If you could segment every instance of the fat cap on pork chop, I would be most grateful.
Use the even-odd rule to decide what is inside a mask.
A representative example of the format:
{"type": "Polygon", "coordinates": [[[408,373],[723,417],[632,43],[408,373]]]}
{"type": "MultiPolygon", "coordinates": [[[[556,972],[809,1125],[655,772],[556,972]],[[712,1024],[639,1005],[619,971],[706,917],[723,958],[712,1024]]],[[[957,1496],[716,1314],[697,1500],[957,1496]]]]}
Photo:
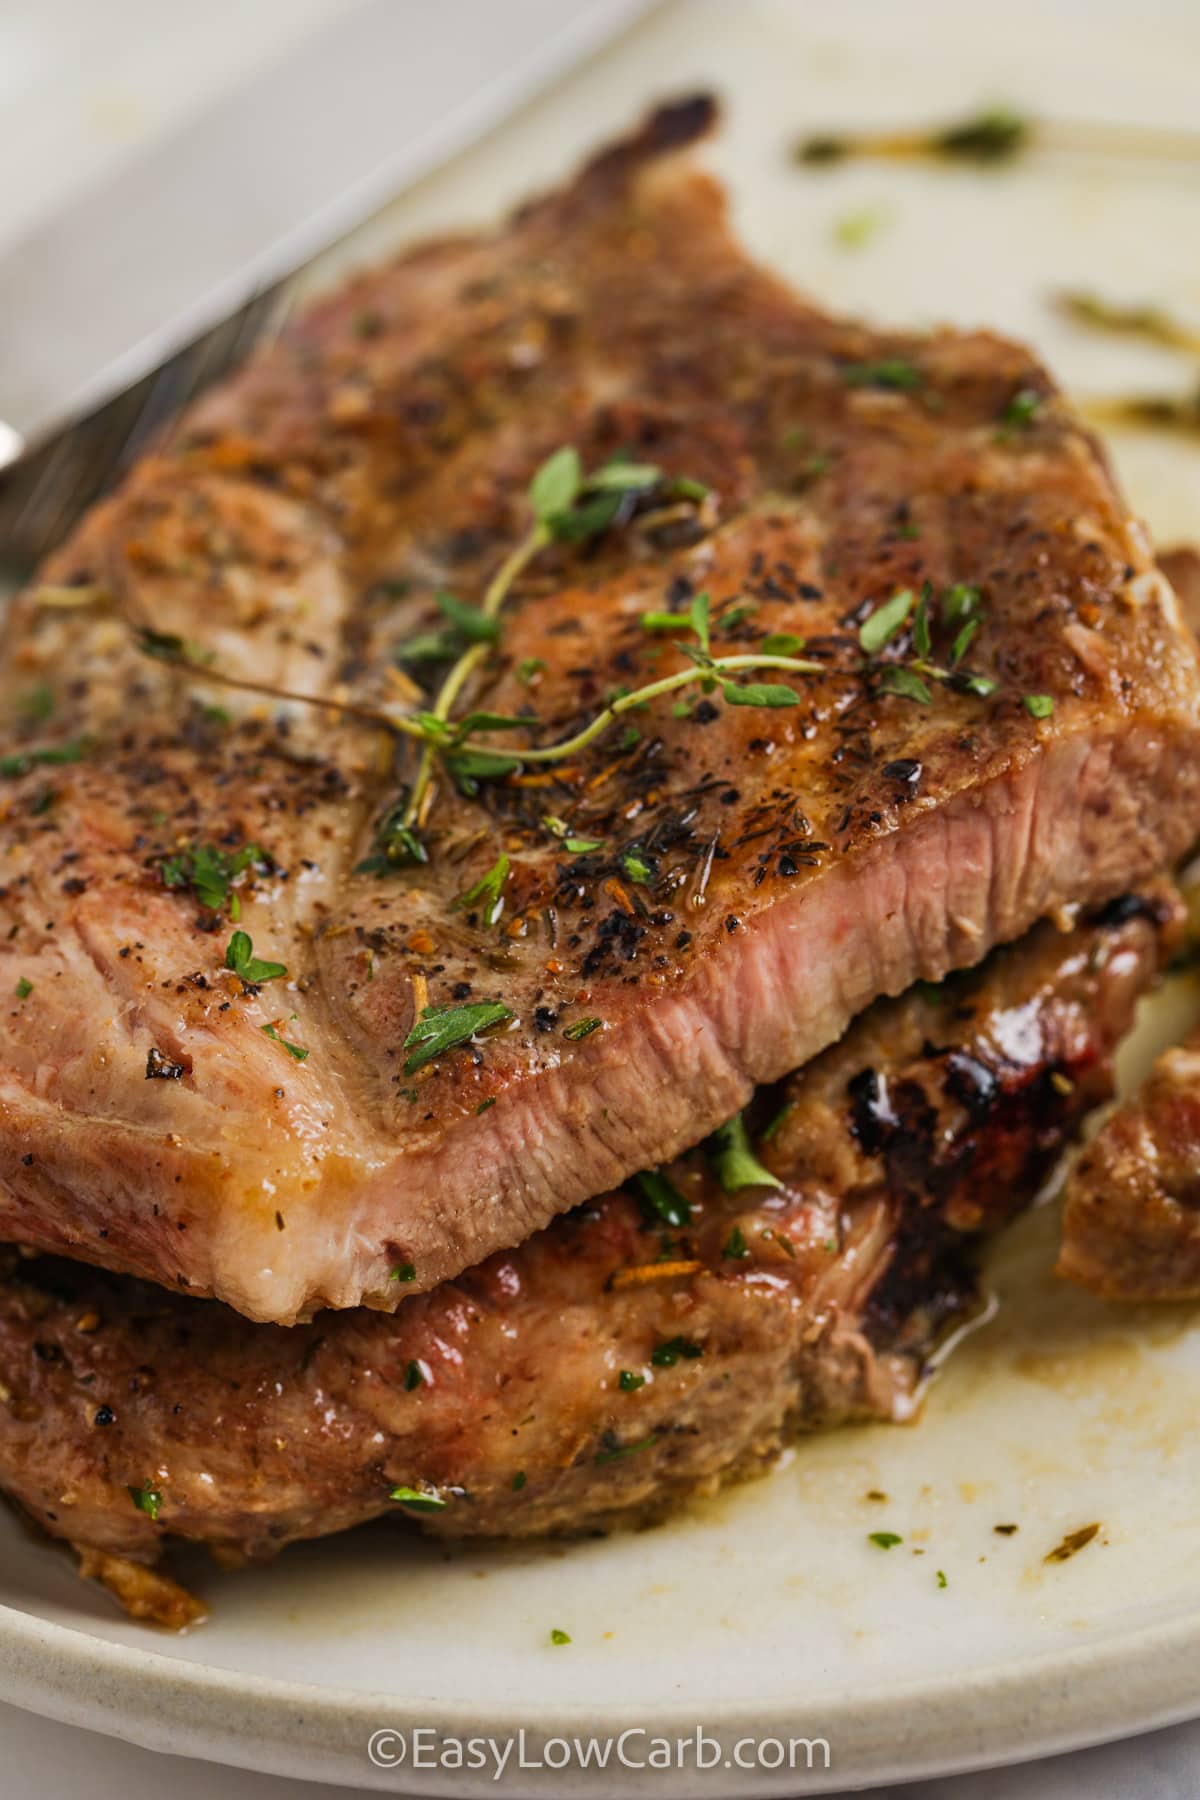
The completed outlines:
{"type": "Polygon", "coordinates": [[[874,998],[974,961],[1062,903],[1103,901],[1176,856],[1200,817],[1197,665],[1170,592],[1089,437],[1026,349],[988,334],[897,335],[826,317],[741,254],[716,184],[672,153],[711,123],[710,103],[669,107],[499,233],[431,244],[317,302],[92,515],[10,615],[2,660],[13,743],[4,768],[3,903],[8,1002],[0,1019],[0,1233],[289,1323],[323,1305],[393,1307],[695,1142],[769,1082],[821,1051],[874,998]],[[480,739],[494,750],[553,745],[589,724],[610,696],[689,670],[697,681],[630,713],[567,760],[453,783],[441,763],[422,803],[421,863],[395,859],[397,807],[412,793],[418,756],[361,714],[428,705],[447,666],[430,634],[457,628],[530,529],[530,477],[563,444],[592,472],[615,456],[665,472],[586,531],[544,547],[514,579],[502,626],[456,706],[533,720],[480,739]],[[781,706],[695,667],[704,631],[713,656],[797,649],[821,672],[754,677],[797,696],[781,706]],[[643,619],[693,610],[692,637],[643,619]],[[352,710],[263,697],[264,685],[352,710]]]}

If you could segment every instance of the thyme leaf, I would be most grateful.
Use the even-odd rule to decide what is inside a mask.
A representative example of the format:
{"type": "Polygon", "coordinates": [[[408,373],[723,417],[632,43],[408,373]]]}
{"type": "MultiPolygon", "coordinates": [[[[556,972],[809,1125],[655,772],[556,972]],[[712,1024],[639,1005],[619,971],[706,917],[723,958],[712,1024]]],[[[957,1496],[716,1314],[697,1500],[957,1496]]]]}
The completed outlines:
{"type": "Polygon", "coordinates": [[[875,361],[842,365],[840,373],[844,385],[854,388],[873,388],[895,391],[911,391],[921,387],[924,378],[916,366],[901,358],[886,358],[875,361]]]}
{"type": "Polygon", "coordinates": [[[228,902],[231,917],[237,922],[241,907],[234,886],[249,868],[267,862],[265,853],[258,844],[250,843],[232,855],[213,845],[197,844],[166,856],[159,861],[159,872],[164,886],[170,889],[189,888],[203,907],[212,912],[220,912],[228,902]]]}
{"type": "Polygon", "coordinates": [[[499,619],[487,615],[478,608],[445,591],[439,591],[433,596],[439,609],[463,639],[469,642],[480,642],[491,644],[498,642],[501,634],[501,625],[499,619]]]}
{"type": "Polygon", "coordinates": [[[579,453],[574,447],[564,446],[555,452],[540,465],[529,484],[528,498],[536,519],[546,526],[576,503],[583,484],[583,471],[579,453]]]}
{"type": "Polygon", "coordinates": [[[402,1505],[412,1512],[425,1513],[439,1512],[447,1507],[448,1501],[431,1488],[418,1488],[402,1484],[392,1488],[389,1493],[389,1499],[402,1505]]]}
{"type": "Polygon", "coordinates": [[[467,1041],[477,1033],[511,1020],[515,1015],[503,1002],[487,1001],[444,1008],[425,1007],[404,1041],[403,1049],[411,1052],[402,1066],[405,1074],[413,1074],[445,1052],[467,1041]]]}
{"type": "Polygon", "coordinates": [[[721,685],[723,696],[728,704],[736,706],[751,706],[773,708],[786,707],[798,704],[799,696],[789,685],[778,683],[737,683],[725,680],[721,685]]]}
{"type": "Polygon", "coordinates": [[[484,924],[490,927],[499,920],[504,908],[503,891],[510,872],[510,863],[507,854],[502,852],[493,865],[467,890],[453,901],[452,910],[464,910],[483,901],[484,905],[484,924]]]}
{"type": "Polygon", "coordinates": [[[691,1222],[691,1204],[667,1177],[656,1171],[645,1171],[633,1178],[641,1194],[643,1221],[651,1225],[664,1222],[676,1228],[685,1228],[691,1222]]]}
{"type": "Polygon", "coordinates": [[[262,1027],[264,1034],[273,1041],[277,1042],[297,1063],[303,1063],[308,1057],[310,1053],[309,1049],[286,1039],[282,1037],[273,1023],[268,1023],[262,1027]]]}
{"type": "Polygon", "coordinates": [[[731,1194],[750,1187],[780,1188],[782,1184],[754,1155],[751,1149],[743,1117],[740,1112],[713,1134],[708,1146],[719,1184],[725,1193],[731,1194]]]}
{"type": "Polygon", "coordinates": [[[232,934],[225,952],[224,965],[248,984],[261,984],[287,975],[286,966],[281,963],[261,959],[254,955],[252,940],[244,930],[237,930],[232,934]]]}
{"type": "Polygon", "coordinates": [[[889,693],[914,700],[923,705],[930,705],[932,701],[931,691],[926,682],[912,670],[902,665],[893,665],[886,666],[880,673],[877,686],[880,692],[889,693]]]}
{"type": "Polygon", "coordinates": [[[135,1507],[152,1521],[158,1522],[162,1503],[162,1494],[147,1480],[139,1486],[128,1485],[127,1491],[135,1507]]]}
{"type": "Polygon", "coordinates": [[[89,740],[81,738],[60,746],[49,746],[25,750],[0,756],[0,777],[20,777],[35,767],[69,765],[83,760],[91,746],[89,740]]]}
{"type": "Polygon", "coordinates": [[[915,595],[911,589],[903,589],[894,594],[891,598],[874,608],[859,627],[859,642],[864,653],[873,657],[886,646],[904,626],[915,604],[915,595]]]}

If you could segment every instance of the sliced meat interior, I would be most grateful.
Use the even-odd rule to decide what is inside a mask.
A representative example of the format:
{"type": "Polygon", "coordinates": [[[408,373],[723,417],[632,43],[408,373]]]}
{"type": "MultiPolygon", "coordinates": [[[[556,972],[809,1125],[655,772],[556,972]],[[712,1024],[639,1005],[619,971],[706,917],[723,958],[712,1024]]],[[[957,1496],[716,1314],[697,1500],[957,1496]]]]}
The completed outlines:
{"type": "Polygon", "coordinates": [[[176,1591],[147,1584],[129,1562],[150,1562],[172,1536],[255,1557],[381,1514],[405,1514],[436,1534],[494,1536],[570,1532],[640,1519],[767,1463],[792,1431],[864,1416],[905,1417],[915,1406],[933,1347],[975,1306],[977,1246],[1029,1202],[1080,1118],[1111,1091],[1111,1052],[1179,929],[1179,900],[1162,886],[1062,932],[1047,923],[973,972],[872,1008],[839,1043],[779,1089],[761,1094],[742,1123],[670,1168],[572,1212],[530,1241],[388,1314],[361,1309],[327,1314],[290,1330],[250,1323],[228,1309],[57,1259],[11,1255],[0,1291],[0,1485],[47,1530],[84,1550],[86,1567],[143,1610],[187,1611],[176,1591]]]}
{"type": "Polygon", "coordinates": [[[826,1045],[872,1000],[977,961],[1063,903],[1103,901],[1172,861],[1200,819],[1197,663],[1174,600],[1092,441],[1026,348],[985,333],[890,334],[823,315],[744,258],[715,183],[672,154],[712,121],[703,99],[667,109],[496,234],[436,242],[349,284],[302,315],[91,516],[11,612],[3,642],[4,756],[0,935],[9,1000],[0,1013],[0,1234],[283,1322],[362,1301],[386,1309],[521,1241],[562,1212],[681,1152],[826,1045]],[[588,736],[608,706],[660,681],[669,686],[588,736]],[[484,713],[465,747],[446,721],[484,713]]]}

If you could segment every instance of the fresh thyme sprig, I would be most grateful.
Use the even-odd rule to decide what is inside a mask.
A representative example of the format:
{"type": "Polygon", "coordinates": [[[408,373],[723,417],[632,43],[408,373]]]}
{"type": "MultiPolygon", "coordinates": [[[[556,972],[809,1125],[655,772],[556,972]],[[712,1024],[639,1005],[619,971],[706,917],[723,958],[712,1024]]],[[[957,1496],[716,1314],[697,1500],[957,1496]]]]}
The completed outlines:
{"type": "MultiPolygon", "coordinates": [[[[526,493],[533,518],[525,534],[502,563],[486,589],[478,614],[483,621],[496,621],[516,581],[532,561],[556,540],[582,542],[608,529],[641,496],[665,483],[673,495],[689,500],[703,500],[708,490],[692,480],[666,478],[658,466],[618,458],[586,473],[577,449],[565,445],[544,461],[533,476],[526,493]]],[[[411,831],[422,828],[432,799],[432,780],[437,759],[451,744],[461,751],[467,735],[461,731],[451,739],[444,731],[455,703],[467,682],[491,652],[496,634],[481,631],[451,666],[428,713],[422,715],[426,736],[416,775],[402,813],[402,826],[411,831]]],[[[484,769],[481,773],[504,771],[484,769]]]]}
{"type": "Polygon", "coordinates": [[[871,610],[858,629],[860,646],[869,659],[873,659],[911,622],[912,656],[906,660],[875,665],[869,661],[865,673],[874,670],[876,690],[914,700],[923,705],[931,704],[930,680],[985,698],[996,691],[997,681],[961,666],[967,651],[983,622],[982,595],[977,586],[956,583],[941,597],[939,625],[954,634],[950,647],[948,666],[932,660],[933,596],[931,584],[925,582],[919,596],[911,589],[902,589],[871,610]]]}
{"type": "Polygon", "coordinates": [[[1138,158],[1148,157],[1187,162],[1200,158],[1200,133],[1192,129],[1132,123],[1030,117],[1008,106],[993,106],[937,129],[807,135],[794,146],[794,160],[809,167],[828,167],[856,156],[894,160],[937,160],[988,166],[1003,165],[1032,150],[1138,158]]]}
{"type": "Polygon", "coordinates": [[[1200,355],[1200,330],[1167,312],[1163,307],[1147,304],[1120,304],[1083,290],[1066,290],[1055,296],[1056,309],[1071,321],[1101,332],[1138,338],[1195,355],[1200,355]]]}
{"type": "Polygon", "coordinates": [[[375,727],[422,739],[427,735],[418,722],[406,715],[388,710],[365,708],[335,697],[297,692],[246,677],[235,676],[212,665],[204,651],[177,635],[162,633],[130,620],[136,646],[148,658],[180,669],[216,686],[265,698],[326,710],[375,727]]]}
{"type": "MultiPolygon", "coordinates": [[[[524,767],[562,763],[582,752],[623,716],[663,696],[697,685],[708,695],[719,689],[727,705],[772,708],[798,705],[800,695],[787,683],[738,680],[751,672],[777,671],[818,676],[834,672],[829,665],[796,655],[804,640],[792,634],[769,635],[757,651],[713,656],[709,595],[698,594],[685,614],[643,614],[643,628],[692,638],[675,646],[690,664],[631,691],[614,694],[582,728],[556,743],[493,745],[494,735],[535,729],[540,721],[531,712],[509,715],[477,710],[456,718],[453,710],[468,683],[494,652],[503,634],[500,615],[517,581],[533,561],[554,542],[583,543],[632,518],[646,499],[687,506],[703,503],[709,491],[700,483],[621,456],[587,472],[575,447],[563,446],[540,465],[526,490],[531,522],[500,564],[476,608],[446,593],[436,598],[450,629],[438,640],[438,652],[454,657],[428,709],[404,712],[360,707],[332,697],[300,694],[214,669],[204,649],[129,616],[126,620],[143,655],[187,670],[205,681],[294,703],[322,707],[420,743],[420,756],[412,785],[395,801],[377,832],[373,851],[356,872],[381,874],[430,859],[421,834],[434,797],[433,776],[439,764],[469,793],[476,781],[502,778],[524,767]]],[[[930,704],[930,680],[986,697],[997,683],[959,666],[981,621],[979,590],[963,586],[950,589],[940,603],[939,623],[955,632],[947,664],[931,658],[931,591],[927,583],[919,596],[906,589],[878,605],[861,624],[858,638],[865,660],[840,672],[866,678],[876,689],[930,704]],[[911,620],[912,657],[879,662],[879,654],[911,620]]],[[[478,895],[493,913],[499,900],[484,880],[478,895]]],[[[659,518],[662,509],[641,516],[659,518]]]]}
{"type": "MultiPolygon", "coordinates": [[[[785,684],[741,685],[722,677],[741,671],[775,669],[810,674],[829,673],[824,664],[789,656],[752,654],[713,658],[683,646],[696,659],[695,664],[610,701],[587,725],[570,737],[550,746],[514,748],[511,756],[521,764],[549,764],[568,759],[583,751],[618,718],[661,696],[696,683],[710,687],[718,682],[728,703],[772,707],[796,705],[799,696],[785,684]]],[[[532,723],[526,720],[506,721],[505,730],[532,723]]]]}

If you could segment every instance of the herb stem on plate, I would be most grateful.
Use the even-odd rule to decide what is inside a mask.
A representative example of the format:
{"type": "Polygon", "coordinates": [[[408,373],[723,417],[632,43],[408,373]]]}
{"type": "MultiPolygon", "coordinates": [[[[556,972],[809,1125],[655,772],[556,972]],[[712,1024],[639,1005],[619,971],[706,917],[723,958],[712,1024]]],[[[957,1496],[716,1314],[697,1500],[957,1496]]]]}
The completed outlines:
{"type": "Polygon", "coordinates": [[[857,133],[830,132],[806,135],[795,145],[794,160],[809,167],[827,167],[854,158],[945,161],[990,166],[1007,163],[1032,150],[1040,150],[1181,161],[1200,161],[1200,132],[1190,129],[1098,121],[1032,118],[1011,107],[997,105],[939,128],[857,133]]]}

